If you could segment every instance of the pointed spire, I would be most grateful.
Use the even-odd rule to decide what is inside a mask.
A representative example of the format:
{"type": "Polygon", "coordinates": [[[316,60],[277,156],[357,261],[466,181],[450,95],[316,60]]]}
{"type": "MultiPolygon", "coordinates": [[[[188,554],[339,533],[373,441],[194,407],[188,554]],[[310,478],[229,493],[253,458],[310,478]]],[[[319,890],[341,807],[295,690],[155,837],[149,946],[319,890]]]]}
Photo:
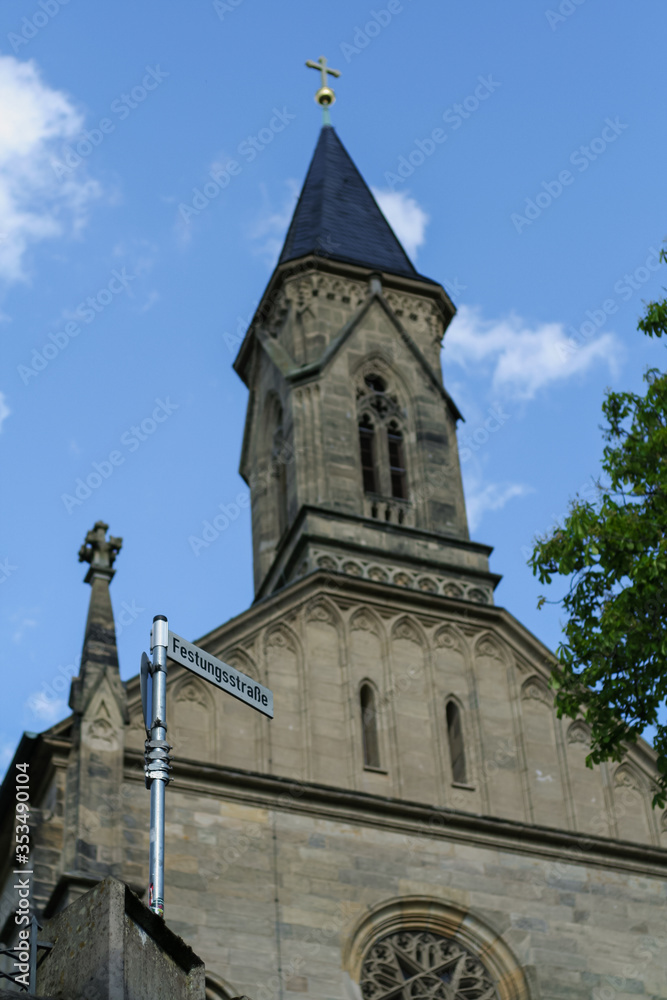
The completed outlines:
{"type": "Polygon", "coordinates": [[[91,563],[84,581],[92,586],[85,630],[79,677],[73,680],[69,705],[76,711],[82,711],[87,700],[87,691],[96,681],[96,675],[106,673],[109,668],[112,675],[118,675],[119,666],[114,617],[108,585],[116,572],[112,567],[116,557],[122,546],[122,539],[112,536],[106,537],[108,525],[98,520],[92,530],[87,533],[84,544],[79,551],[79,561],[91,563]]]}
{"type": "Polygon", "coordinates": [[[82,885],[88,887],[90,881],[111,874],[117,877],[124,871],[121,800],[125,739],[125,727],[130,723],[126,689],[120,678],[115,626],[108,584],[114,576],[113,564],[122,544],[122,539],[106,535],[109,526],[99,520],[88,533],[79,553],[79,561],[91,564],[84,580],[92,586],[79,673],[72,681],[69,702],[72,711],[72,746],[67,767],[66,788],[67,803],[63,858],[64,873],[59,886],[65,900],[70,900],[80,894],[82,885]]]}
{"type": "Polygon", "coordinates": [[[414,278],[420,277],[380,209],[372,194],[331,125],[325,125],[322,129],[279,259],[280,263],[313,254],[370,268],[414,278]]]}

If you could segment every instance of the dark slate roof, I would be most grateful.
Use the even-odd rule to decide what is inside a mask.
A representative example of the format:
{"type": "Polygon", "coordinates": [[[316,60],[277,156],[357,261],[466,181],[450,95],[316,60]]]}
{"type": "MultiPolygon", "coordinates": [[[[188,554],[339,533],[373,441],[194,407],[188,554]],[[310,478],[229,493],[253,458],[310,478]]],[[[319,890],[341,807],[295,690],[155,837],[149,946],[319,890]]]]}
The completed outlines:
{"type": "Polygon", "coordinates": [[[332,259],[359,264],[374,269],[411,277],[420,277],[380,209],[364,180],[332,127],[323,126],[279,259],[279,264],[313,253],[332,259]]]}

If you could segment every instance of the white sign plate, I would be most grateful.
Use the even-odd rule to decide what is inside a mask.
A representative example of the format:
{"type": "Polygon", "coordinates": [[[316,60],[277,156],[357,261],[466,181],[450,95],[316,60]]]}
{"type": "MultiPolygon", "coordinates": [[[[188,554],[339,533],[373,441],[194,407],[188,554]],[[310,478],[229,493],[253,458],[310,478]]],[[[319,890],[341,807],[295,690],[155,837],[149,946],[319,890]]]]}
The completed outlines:
{"type": "Polygon", "coordinates": [[[270,718],[273,718],[273,695],[271,691],[244,674],[169,630],[168,635],[168,654],[169,658],[270,718]]]}

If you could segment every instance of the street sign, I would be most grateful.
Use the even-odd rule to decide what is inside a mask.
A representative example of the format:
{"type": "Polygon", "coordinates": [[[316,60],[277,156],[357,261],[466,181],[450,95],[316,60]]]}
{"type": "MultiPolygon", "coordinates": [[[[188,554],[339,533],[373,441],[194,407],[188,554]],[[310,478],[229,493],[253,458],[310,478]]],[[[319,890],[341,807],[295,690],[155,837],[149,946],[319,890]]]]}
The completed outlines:
{"type": "Polygon", "coordinates": [[[273,718],[273,695],[271,691],[244,674],[169,630],[168,635],[168,654],[169,658],[270,718],[273,718]]]}
{"type": "Polygon", "coordinates": [[[165,789],[170,780],[172,746],[167,741],[167,662],[169,658],[267,716],[273,719],[273,696],[271,691],[244,674],[169,630],[166,615],[156,615],[153,620],[151,635],[151,659],[144,653],[141,660],[140,683],[142,706],[147,737],[145,745],[145,777],[151,796],[149,851],[149,908],[160,917],[164,918],[165,789]]]}

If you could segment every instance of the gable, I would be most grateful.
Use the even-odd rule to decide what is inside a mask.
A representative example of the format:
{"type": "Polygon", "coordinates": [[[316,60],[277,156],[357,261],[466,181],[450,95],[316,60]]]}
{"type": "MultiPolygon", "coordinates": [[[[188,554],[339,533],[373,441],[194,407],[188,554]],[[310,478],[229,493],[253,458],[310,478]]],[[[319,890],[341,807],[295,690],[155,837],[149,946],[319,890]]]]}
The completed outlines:
{"type": "Polygon", "coordinates": [[[416,365],[421,370],[431,387],[443,398],[455,420],[464,419],[450,395],[444,388],[439,378],[385,299],[380,291],[374,291],[340,332],[332,341],[317,367],[319,371],[324,372],[345,346],[349,348],[348,340],[355,334],[365,333],[370,336],[372,344],[372,334],[376,333],[376,339],[383,338],[383,350],[389,354],[389,358],[398,357],[400,343],[406,350],[399,355],[410,365],[416,365]]]}

